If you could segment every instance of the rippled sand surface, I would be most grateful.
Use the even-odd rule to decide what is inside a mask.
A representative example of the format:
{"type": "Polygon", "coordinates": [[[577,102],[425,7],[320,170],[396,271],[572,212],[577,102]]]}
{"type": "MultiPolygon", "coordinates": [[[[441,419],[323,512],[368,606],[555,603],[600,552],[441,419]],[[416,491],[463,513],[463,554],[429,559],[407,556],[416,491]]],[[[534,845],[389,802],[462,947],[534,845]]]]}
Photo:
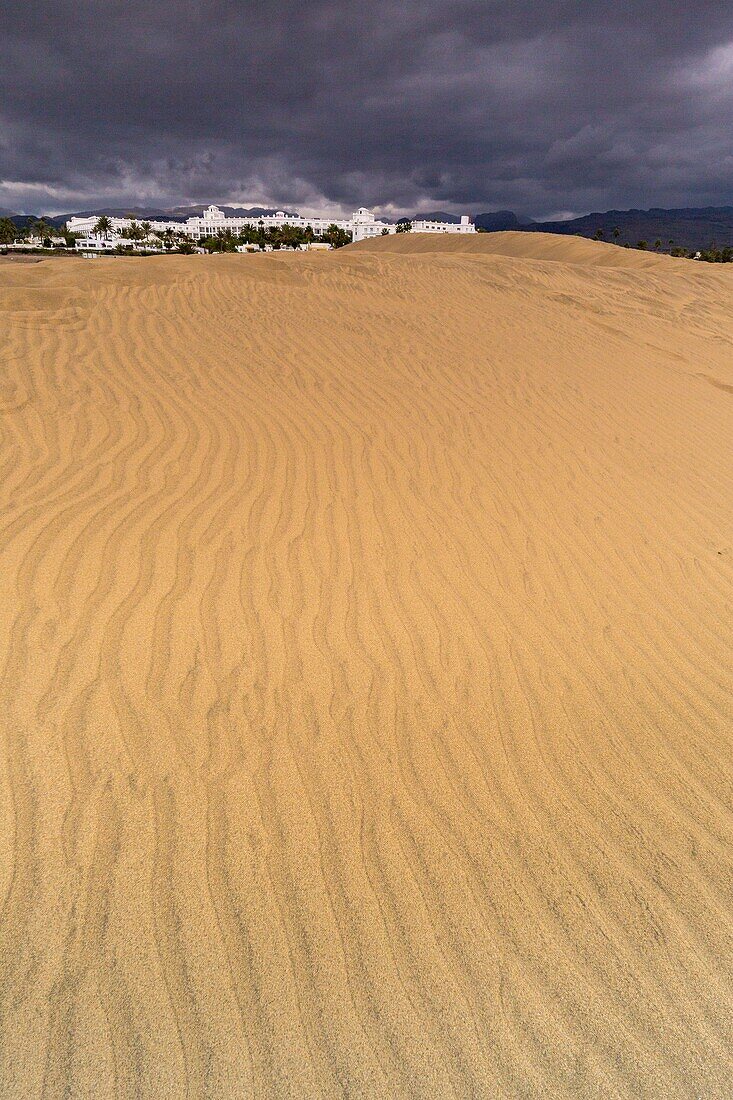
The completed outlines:
{"type": "Polygon", "coordinates": [[[0,268],[0,760],[0,1095],[6,1100],[412,1098],[725,1100],[733,1095],[733,836],[729,629],[733,549],[733,269],[626,252],[609,245],[531,234],[493,234],[465,240],[402,236],[333,253],[49,262],[0,268]]]}

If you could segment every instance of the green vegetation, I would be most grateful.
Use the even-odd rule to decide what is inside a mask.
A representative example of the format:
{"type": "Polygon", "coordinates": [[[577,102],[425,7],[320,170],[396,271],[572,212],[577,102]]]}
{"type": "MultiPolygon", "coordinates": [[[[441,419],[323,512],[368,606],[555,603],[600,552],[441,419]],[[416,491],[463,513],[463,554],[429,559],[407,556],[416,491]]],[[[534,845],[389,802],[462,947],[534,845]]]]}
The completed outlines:
{"type": "Polygon", "coordinates": [[[271,249],[294,248],[317,241],[330,244],[333,248],[338,248],[350,242],[351,234],[332,223],[320,237],[316,235],[310,225],[303,228],[286,224],[280,227],[266,228],[262,222],[244,228],[238,235],[229,230],[220,231],[215,235],[202,239],[199,243],[207,252],[234,252],[239,245],[249,244],[271,249]]]}
{"type": "Polygon", "coordinates": [[[120,232],[120,237],[127,240],[134,241],[142,241],[147,238],[149,230],[149,222],[148,225],[148,233],[136,220],[132,219],[129,226],[124,228],[120,232]]]}
{"type": "Polygon", "coordinates": [[[73,248],[76,235],[67,231],[65,227],[58,229],[43,218],[28,218],[25,224],[16,224],[11,217],[1,217],[0,222],[0,246],[17,243],[37,247],[39,241],[45,248],[64,247],[51,238],[63,238],[65,246],[73,248]]]}
{"type": "MultiPolygon", "coordinates": [[[[670,256],[677,258],[686,258],[704,262],[725,263],[733,263],[733,246],[728,246],[718,249],[714,240],[708,248],[697,250],[675,245],[674,239],[669,239],[667,243],[667,251],[670,256]]],[[[640,250],[646,250],[649,244],[645,239],[637,242],[636,248],[640,250]]],[[[662,240],[658,238],[654,242],[653,248],[659,253],[662,249],[662,240]]],[[[632,246],[626,241],[623,247],[628,248],[632,246]]]]}
{"type": "Polygon", "coordinates": [[[412,231],[412,222],[408,220],[402,220],[397,223],[396,228],[396,232],[399,233],[408,232],[412,231]]]}
{"type": "Polygon", "coordinates": [[[106,239],[108,238],[112,225],[110,218],[105,215],[101,215],[95,224],[93,232],[98,235],[106,239]]]}
{"type": "MultiPolygon", "coordinates": [[[[693,257],[706,262],[729,263],[733,262],[733,247],[725,247],[719,250],[712,245],[709,249],[702,250],[693,257]]],[[[675,250],[683,254],[685,250],[675,250]]]]}
{"type": "MultiPolygon", "coordinates": [[[[669,237],[668,232],[677,230],[677,223],[650,227],[657,235],[651,241],[644,237],[635,240],[639,227],[639,219],[643,220],[646,211],[638,211],[636,222],[615,224],[609,219],[599,226],[590,221],[591,217],[573,219],[571,223],[549,222],[536,222],[533,231],[538,232],[569,232],[565,225],[575,227],[575,236],[596,241],[611,241],[625,249],[637,249],[642,252],[652,249],[656,252],[687,259],[724,264],[733,262],[733,244],[720,249],[713,239],[706,248],[701,244],[683,246],[678,243],[679,238],[669,237]]],[[[685,220],[680,220],[679,229],[690,238],[693,231],[685,220]]],[[[720,228],[729,240],[732,228],[729,224],[721,222],[720,228]]],[[[670,215],[675,215],[676,211],[665,211],[670,215]]],[[[689,211],[690,215],[697,211],[689,211]]]]}
{"type": "Polygon", "coordinates": [[[6,216],[0,219],[0,244],[8,244],[13,242],[19,235],[19,231],[12,220],[6,216]]]}
{"type": "Polygon", "coordinates": [[[322,238],[323,242],[331,244],[335,248],[339,248],[349,243],[352,238],[349,232],[338,227],[334,224],[330,224],[322,238]]]}

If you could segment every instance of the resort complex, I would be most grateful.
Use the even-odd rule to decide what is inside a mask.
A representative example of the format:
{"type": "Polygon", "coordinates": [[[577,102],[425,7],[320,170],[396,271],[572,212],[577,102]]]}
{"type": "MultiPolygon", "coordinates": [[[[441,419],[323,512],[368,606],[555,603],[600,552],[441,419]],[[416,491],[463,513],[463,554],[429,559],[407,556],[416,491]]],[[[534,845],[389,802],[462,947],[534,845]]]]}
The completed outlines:
{"type": "MultiPolygon", "coordinates": [[[[348,219],[324,215],[308,217],[282,211],[272,214],[231,216],[215,205],[209,205],[202,213],[183,220],[150,220],[139,224],[145,229],[140,241],[130,243],[142,244],[149,234],[179,238],[184,236],[196,242],[227,234],[234,236],[253,230],[275,230],[287,227],[309,232],[313,238],[321,238],[336,229],[342,231],[354,242],[368,238],[398,232],[402,225],[377,219],[368,209],[361,207],[348,219]]],[[[78,236],[77,247],[102,250],[115,248],[122,240],[129,239],[129,226],[136,224],[131,218],[107,217],[104,222],[105,229],[101,234],[98,228],[100,220],[97,214],[83,217],[70,217],[67,222],[67,230],[78,236]]],[[[411,223],[411,229],[416,232],[439,233],[473,233],[477,230],[467,215],[462,215],[459,222],[446,222],[431,220],[417,220],[411,223]]]]}

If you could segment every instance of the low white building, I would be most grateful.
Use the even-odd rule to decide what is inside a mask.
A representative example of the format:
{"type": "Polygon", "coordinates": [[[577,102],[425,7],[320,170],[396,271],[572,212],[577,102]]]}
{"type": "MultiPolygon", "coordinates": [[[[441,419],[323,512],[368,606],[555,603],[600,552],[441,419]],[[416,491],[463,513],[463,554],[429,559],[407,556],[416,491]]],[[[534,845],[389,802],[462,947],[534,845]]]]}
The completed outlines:
{"type": "Polygon", "coordinates": [[[110,251],[114,251],[119,242],[117,238],[104,238],[100,236],[88,235],[76,239],[74,243],[77,250],[82,251],[93,251],[97,252],[110,251]]]}
{"type": "Polygon", "coordinates": [[[17,238],[11,243],[6,243],[0,244],[1,251],[13,251],[33,249],[46,250],[50,248],[62,248],[66,247],[66,241],[65,237],[51,236],[38,237],[32,236],[31,237],[17,238]],[[50,242],[49,244],[43,243],[46,241],[50,242]]]}
{"type": "Polygon", "coordinates": [[[74,244],[75,249],[85,254],[94,253],[114,252],[121,247],[130,252],[162,252],[167,251],[160,246],[160,241],[132,241],[116,236],[106,238],[100,235],[92,234],[88,236],[77,238],[74,244]]]}
{"type": "Polygon", "coordinates": [[[451,223],[434,221],[416,220],[412,222],[412,231],[420,233],[476,233],[475,225],[471,223],[468,215],[461,215],[459,223],[451,223]]]}
{"type": "MultiPolygon", "coordinates": [[[[352,217],[351,225],[354,242],[397,232],[396,225],[378,220],[367,208],[360,208],[352,217]]],[[[475,233],[476,229],[468,215],[462,215],[459,222],[442,222],[431,220],[416,220],[412,222],[411,231],[421,233],[475,233]]]]}

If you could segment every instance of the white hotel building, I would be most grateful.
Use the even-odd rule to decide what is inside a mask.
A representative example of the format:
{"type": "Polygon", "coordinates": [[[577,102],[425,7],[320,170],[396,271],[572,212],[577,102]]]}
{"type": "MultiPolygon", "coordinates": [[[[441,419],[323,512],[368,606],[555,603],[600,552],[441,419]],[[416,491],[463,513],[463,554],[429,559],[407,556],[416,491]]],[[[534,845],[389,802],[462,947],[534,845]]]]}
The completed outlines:
{"type": "Polygon", "coordinates": [[[235,235],[246,228],[280,228],[286,225],[304,229],[310,226],[316,236],[321,236],[333,224],[347,231],[351,231],[351,221],[327,216],[304,217],[279,211],[271,215],[235,217],[227,215],[215,205],[210,205],[204,210],[202,215],[188,218],[179,228],[195,239],[204,239],[229,229],[235,235]]]}
{"type": "MultiPolygon", "coordinates": [[[[171,230],[177,234],[183,233],[197,241],[228,230],[236,235],[246,228],[277,228],[288,225],[305,229],[310,226],[316,236],[321,236],[332,224],[352,234],[352,240],[356,241],[396,232],[396,225],[378,220],[368,209],[360,208],[349,220],[325,215],[309,217],[279,211],[272,215],[235,217],[229,216],[215,205],[210,205],[198,216],[189,217],[185,222],[149,219],[151,232],[161,233],[171,230]]],[[[413,232],[442,233],[472,233],[476,231],[468,216],[464,214],[458,223],[417,220],[412,223],[413,232]]],[[[67,229],[88,239],[93,236],[97,217],[71,217],[67,223],[67,229]]],[[[110,231],[113,239],[135,219],[110,217],[110,231]]]]}

